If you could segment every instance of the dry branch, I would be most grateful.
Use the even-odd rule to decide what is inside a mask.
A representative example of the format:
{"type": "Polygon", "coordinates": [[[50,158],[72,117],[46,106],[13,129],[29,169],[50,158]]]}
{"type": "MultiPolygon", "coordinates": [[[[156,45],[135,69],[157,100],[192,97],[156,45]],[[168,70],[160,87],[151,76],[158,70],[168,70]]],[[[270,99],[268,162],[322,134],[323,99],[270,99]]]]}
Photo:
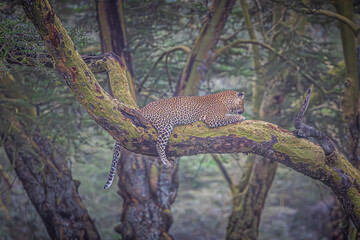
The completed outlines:
{"type": "Polygon", "coordinates": [[[313,89],[309,88],[306,95],[304,102],[295,120],[294,121],[294,125],[297,130],[293,132],[295,136],[302,138],[305,138],[314,137],[317,141],[323,150],[325,154],[326,158],[328,164],[332,164],[336,161],[338,153],[337,152],[334,145],[330,139],[322,132],[310,126],[303,123],[303,117],[307,109],[309,103],[312,90],[313,89]]]}

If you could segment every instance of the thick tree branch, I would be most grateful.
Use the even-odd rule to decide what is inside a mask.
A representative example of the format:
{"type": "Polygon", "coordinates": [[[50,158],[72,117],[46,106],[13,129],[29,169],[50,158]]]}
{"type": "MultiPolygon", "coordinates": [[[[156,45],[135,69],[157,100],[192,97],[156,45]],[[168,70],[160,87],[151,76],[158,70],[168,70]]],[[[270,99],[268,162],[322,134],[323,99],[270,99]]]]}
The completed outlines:
{"type": "MultiPolygon", "coordinates": [[[[128,87],[124,88],[124,84],[128,86],[129,82],[127,80],[127,71],[123,72],[124,66],[124,58],[120,57],[114,53],[110,52],[97,57],[91,56],[82,57],[88,65],[92,71],[96,70],[98,72],[107,71],[109,76],[110,82],[110,89],[111,95],[118,99],[122,99],[124,104],[125,104],[129,107],[136,109],[138,108],[135,99],[132,97],[128,99],[123,98],[124,95],[128,96],[128,91],[132,88],[128,87]]],[[[133,96],[133,94],[130,95],[133,96]]]]}
{"type": "Polygon", "coordinates": [[[4,183],[5,187],[8,189],[10,189],[13,183],[10,177],[7,173],[6,171],[0,163],[0,178],[2,183],[4,183]]]}
{"type": "MultiPolygon", "coordinates": [[[[341,201],[347,213],[351,218],[356,226],[360,230],[360,189],[359,185],[360,179],[360,173],[340,154],[331,167],[327,163],[321,147],[307,140],[297,138],[290,132],[270,123],[259,121],[246,121],[213,129],[209,129],[204,123],[199,122],[189,125],[175,127],[169,140],[169,145],[167,153],[168,157],[175,156],[193,155],[203,153],[254,153],[281,163],[312,178],[319,180],[331,188],[341,201]]],[[[43,0],[29,1],[24,1],[24,8],[29,18],[37,28],[55,62],[56,69],[61,73],[72,92],[83,107],[97,122],[126,148],[132,151],[146,155],[156,156],[157,152],[155,146],[157,137],[155,129],[148,124],[139,125],[135,118],[128,114],[125,110],[132,107],[125,105],[126,99],[132,99],[126,79],[122,80],[124,93],[119,100],[113,99],[102,89],[89,69],[75,49],[71,40],[47,1],[43,0]]],[[[119,72],[121,78],[126,78],[125,69],[121,66],[119,72]]]]}

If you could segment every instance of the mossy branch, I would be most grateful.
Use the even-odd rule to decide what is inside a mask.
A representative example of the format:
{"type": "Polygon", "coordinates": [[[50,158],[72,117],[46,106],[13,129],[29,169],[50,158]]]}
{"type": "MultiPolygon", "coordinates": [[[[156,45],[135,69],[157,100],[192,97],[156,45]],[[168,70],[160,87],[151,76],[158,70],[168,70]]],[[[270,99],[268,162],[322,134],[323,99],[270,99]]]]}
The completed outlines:
{"type": "MultiPolygon", "coordinates": [[[[175,127],[169,141],[169,145],[167,153],[168,157],[175,156],[193,155],[204,153],[255,153],[283,164],[314,179],[319,180],[331,188],[341,201],[345,210],[359,230],[360,224],[360,173],[340,154],[334,163],[330,166],[326,164],[326,159],[321,147],[307,140],[297,138],[290,132],[270,123],[261,121],[246,121],[236,124],[232,124],[222,127],[210,129],[203,123],[199,122],[189,125],[175,127]]],[[[51,56],[54,60],[56,69],[64,78],[70,89],[84,109],[107,131],[127,149],[141,154],[157,156],[155,145],[157,137],[156,132],[146,121],[142,122],[134,105],[127,102],[132,97],[126,80],[125,70],[119,63],[118,68],[119,78],[125,78],[121,82],[123,88],[122,95],[118,95],[119,99],[113,99],[109,94],[105,92],[97,82],[93,74],[75,49],[73,44],[67,33],[54,13],[49,3],[44,0],[24,1],[24,8],[27,15],[37,28],[45,43],[51,56]]]]}

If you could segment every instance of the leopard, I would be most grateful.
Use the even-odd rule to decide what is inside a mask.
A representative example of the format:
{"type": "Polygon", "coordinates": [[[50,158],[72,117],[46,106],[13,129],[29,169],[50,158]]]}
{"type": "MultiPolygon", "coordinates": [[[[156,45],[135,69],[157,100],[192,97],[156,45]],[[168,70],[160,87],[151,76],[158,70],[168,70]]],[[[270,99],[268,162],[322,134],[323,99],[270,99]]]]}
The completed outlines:
{"type": "MultiPolygon", "coordinates": [[[[147,120],[156,131],[157,133],[156,149],[161,161],[165,167],[169,167],[173,164],[168,159],[166,155],[166,148],[171,134],[174,127],[180,125],[187,125],[199,121],[203,121],[209,128],[213,128],[227,125],[233,123],[241,122],[245,120],[243,114],[245,110],[244,105],[245,101],[244,100],[245,93],[231,90],[203,96],[179,96],[171,98],[157,100],[146,105],[138,110],[141,115],[147,120]]],[[[107,183],[104,188],[107,188],[111,185],[116,167],[118,157],[117,152],[119,152],[120,144],[116,143],[115,147],[113,160],[107,183]]]]}

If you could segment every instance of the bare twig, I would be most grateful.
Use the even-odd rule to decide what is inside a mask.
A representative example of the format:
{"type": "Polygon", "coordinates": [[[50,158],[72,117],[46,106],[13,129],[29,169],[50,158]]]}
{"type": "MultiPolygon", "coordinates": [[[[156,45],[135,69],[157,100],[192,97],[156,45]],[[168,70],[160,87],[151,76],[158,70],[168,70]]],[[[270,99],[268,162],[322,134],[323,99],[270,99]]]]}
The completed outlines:
{"type": "Polygon", "coordinates": [[[267,35],[276,29],[278,25],[282,23],[285,17],[285,14],[287,9],[288,8],[284,7],[281,12],[281,16],[279,20],[263,35],[265,36],[267,35]]]}
{"type": "Polygon", "coordinates": [[[229,186],[231,191],[233,192],[233,190],[234,186],[232,181],[229,175],[228,174],[227,170],[225,168],[219,158],[216,154],[212,154],[212,156],[219,168],[223,175],[229,186]]]}
{"type": "Polygon", "coordinates": [[[259,11],[258,10],[259,16],[260,28],[261,34],[263,38],[264,40],[265,38],[265,30],[263,22],[264,17],[263,16],[262,11],[262,7],[260,2],[258,1],[260,0],[256,0],[255,2],[259,11]]]}
{"type": "Polygon", "coordinates": [[[165,50],[164,51],[158,58],[153,65],[144,78],[140,84],[138,91],[140,92],[148,78],[149,78],[151,72],[155,69],[157,65],[163,58],[165,56],[171,53],[172,52],[179,50],[185,51],[185,52],[189,53],[192,51],[186,46],[182,45],[178,45],[178,46],[173,47],[169,49],[165,50]]]}
{"type": "Polygon", "coordinates": [[[312,90],[313,89],[309,88],[303,104],[295,120],[294,121],[294,126],[297,130],[293,131],[293,133],[296,137],[303,138],[314,137],[323,150],[324,151],[327,162],[329,165],[334,163],[337,159],[337,153],[336,149],[334,145],[328,137],[322,132],[310,126],[303,123],[303,117],[306,111],[309,104],[311,94],[312,90]]]}
{"type": "Polygon", "coordinates": [[[174,91],[172,87],[172,79],[173,79],[170,72],[168,65],[168,62],[169,54],[167,54],[165,60],[165,66],[168,78],[169,87],[172,94],[173,92],[174,94],[174,91]]]}

